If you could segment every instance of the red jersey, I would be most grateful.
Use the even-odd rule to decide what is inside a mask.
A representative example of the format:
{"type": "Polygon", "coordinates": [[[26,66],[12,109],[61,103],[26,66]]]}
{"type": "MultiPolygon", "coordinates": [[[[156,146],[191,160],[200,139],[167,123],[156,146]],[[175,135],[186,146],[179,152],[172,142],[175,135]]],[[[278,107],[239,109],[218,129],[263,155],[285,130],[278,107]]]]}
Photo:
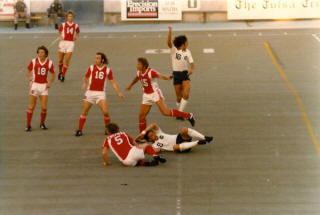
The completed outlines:
{"type": "Polygon", "coordinates": [[[113,80],[113,76],[112,71],[111,69],[104,65],[104,66],[100,68],[96,65],[91,65],[85,75],[85,77],[89,79],[89,81],[88,90],[97,91],[105,91],[106,81],[108,77],[108,80],[113,80]]]}
{"type": "Polygon", "coordinates": [[[74,41],[75,35],[75,33],[79,34],[80,33],[80,29],[78,25],[74,23],[70,24],[67,22],[61,24],[58,31],[61,33],[63,40],[70,41],[74,41]]]}
{"type": "Polygon", "coordinates": [[[48,83],[47,80],[48,72],[53,73],[54,73],[54,67],[53,63],[50,59],[46,58],[46,60],[42,64],[39,58],[35,58],[28,64],[30,65],[26,68],[30,71],[32,71],[33,79],[32,81],[36,83],[42,83],[40,84],[47,83],[48,83]]]}
{"type": "Polygon", "coordinates": [[[111,148],[114,153],[118,158],[120,161],[124,161],[127,157],[130,151],[134,146],[132,145],[134,142],[133,138],[124,132],[118,132],[107,137],[104,142],[103,147],[111,148]]]}
{"type": "Polygon", "coordinates": [[[137,77],[140,81],[143,87],[144,91],[144,93],[149,94],[156,92],[156,88],[157,90],[159,88],[156,79],[157,78],[159,77],[159,73],[156,71],[150,68],[149,67],[143,75],[141,71],[138,71],[137,73],[137,77]]]}

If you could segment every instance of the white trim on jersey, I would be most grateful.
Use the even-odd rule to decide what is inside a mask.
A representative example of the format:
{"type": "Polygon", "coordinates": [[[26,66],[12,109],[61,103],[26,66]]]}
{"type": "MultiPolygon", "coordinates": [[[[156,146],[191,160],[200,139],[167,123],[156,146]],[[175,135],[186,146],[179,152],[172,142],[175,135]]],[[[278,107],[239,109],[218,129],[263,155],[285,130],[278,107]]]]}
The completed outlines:
{"type": "Polygon", "coordinates": [[[110,68],[109,68],[105,66],[107,69],[106,70],[106,74],[104,86],[104,91],[106,91],[106,87],[107,83],[106,85],[108,77],[109,76],[110,68]]]}
{"type": "Polygon", "coordinates": [[[62,30],[61,35],[64,41],[65,37],[65,32],[64,34],[65,27],[65,23],[62,23],[62,30]]]}
{"type": "Polygon", "coordinates": [[[33,59],[32,60],[33,67],[32,70],[32,82],[36,81],[35,80],[35,70],[36,58],[35,58],[33,59]]]}
{"type": "Polygon", "coordinates": [[[91,85],[92,80],[92,76],[94,65],[92,65],[88,68],[90,68],[90,74],[88,83],[87,90],[89,90],[91,85]]]}

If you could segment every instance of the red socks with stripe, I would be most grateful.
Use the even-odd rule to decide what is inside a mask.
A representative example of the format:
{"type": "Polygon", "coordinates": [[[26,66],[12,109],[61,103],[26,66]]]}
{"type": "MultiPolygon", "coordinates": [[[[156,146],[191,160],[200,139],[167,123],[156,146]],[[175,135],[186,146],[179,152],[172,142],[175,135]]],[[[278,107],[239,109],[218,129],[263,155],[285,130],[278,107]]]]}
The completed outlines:
{"type": "Polygon", "coordinates": [[[68,65],[63,65],[62,76],[63,77],[65,77],[66,71],[67,73],[68,65]]]}
{"type": "Polygon", "coordinates": [[[41,113],[40,124],[43,125],[45,121],[47,113],[47,110],[46,109],[42,109],[41,113]]]}
{"type": "Polygon", "coordinates": [[[171,109],[170,111],[171,113],[171,117],[182,117],[188,119],[192,116],[188,113],[180,111],[175,109],[171,109]]]}
{"type": "Polygon", "coordinates": [[[81,115],[79,121],[79,125],[78,130],[82,131],[84,125],[86,120],[86,116],[81,115]]]}
{"type": "Polygon", "coordinates": [[[157,156],[157,153],[151,145],[147,145],[145,149],[145,152],[150,155],[155,156],[157,156]]]}
{"type": "Polygon", "coordinates": [[[28,109],[27,114],[27,126],[26,124],[27,127],[31,126],[32,114],[33,116],[33,110],[32,109],[28,109]]]}
{"type": "Polygon", "coordinates": [[[146,120],[139,120],[139,132],[141,133],[146,127],[146,122],[147,124],[146,120]]]}

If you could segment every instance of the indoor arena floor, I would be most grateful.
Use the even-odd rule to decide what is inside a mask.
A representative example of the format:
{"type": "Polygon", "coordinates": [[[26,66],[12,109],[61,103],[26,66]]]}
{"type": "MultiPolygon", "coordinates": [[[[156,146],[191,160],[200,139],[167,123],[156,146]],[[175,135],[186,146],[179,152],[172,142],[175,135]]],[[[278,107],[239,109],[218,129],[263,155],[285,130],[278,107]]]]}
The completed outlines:
{"type": "MultiPolygon", "coordinates": [[[[0,215],[7,215],[125,215],[173,214],[180,215],[267,215],[320,214],[320,123],[319,119],[320,95],[320,29],[308,30],[214,31],[184,32],[188,37],[196,68],[191,80],[191,93],[187,111],[195,113],[197,131],[216,137],[214,143],[198,146],[189,153],[163,153],[168,163],[155,167],[141,167],[133,168],[123,167],[113,154],[109,152],[112,165],[104,168],[101,153],[101,147],[105,139],[102,114],[97,106],[93,106],[87,118],[83,137],[74,137],[82,107],[83,92],[81,88],[82,78],[90,64],[94,64],[96,52],[101,51],[107,54],[115,79],[127,98],[121,100],[109,84],[107,88],[107,97],[111,119],[132,136],[136,136],[138,129],[138,115],[142,94],[140,83],[136,84],[129,93],[124,90],[136,73],[136,57],[144,56],[149,59],[151,67],[166,75],[171,74],[171,61],[166,49],[167,32],[113,33],[82,33],[76,45],[65,83],[56,80],[50,89],[47,120],[48,132],[39,129],[39,102],[36,108],[32,122],[33,130],[30,134],[25,132],[26,111],[29,103],[28,82],[25,74],[27,65],[36,55],[36,46],[43,45],[49,46],[49,56],[54,62],[57,71],[57,38],[55,34],[0,34],[0,97],[0,142],[0,215]]],[[[148,122],[157,122],[166,133],[177,133],[180,128],[190,124],[160,115],[158,108],[154,106],[148,117],[148,122]]],[[[175,107],[175,94],[171,81],[161,81],[160,85],[169,107],[175,107]]]]}

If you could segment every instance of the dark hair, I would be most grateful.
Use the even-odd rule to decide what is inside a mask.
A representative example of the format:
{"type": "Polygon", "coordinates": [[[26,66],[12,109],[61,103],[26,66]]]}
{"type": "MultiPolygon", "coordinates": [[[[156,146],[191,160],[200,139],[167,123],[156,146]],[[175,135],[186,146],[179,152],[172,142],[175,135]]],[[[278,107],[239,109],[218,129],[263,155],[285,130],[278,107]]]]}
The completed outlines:
{"type": "Polygon", "coordinates": [[[101,60],[103,64],[108,64],[109,63],[107,58],[105,54],[101,52],[97,52],[96,55],[100,55],[101,56],[101,60]]]}
{"type": "Polygon", "coordinates": [[[179,48],[187,42],[187,37],[184,35],[179,36],[175,37],[174,41],[173,42],[174,46],[177,48],[179,48]]]}
{"type": "Polygon", "coordinates": [[[120,132],[119,131],[119,126],[115,123],[112,122],[110,123],[105,126],[108,131],[112,134],[120,132]]]}
{"type": "Polygon", "coordinates": [[[71,10],[68,10],[65,16],[68,17],[69,13],[70,14],[74,15],[72,16],[75,17],[75,13],[71,10]]]}
{"type": "Polygon", "coordinates": [[[149,143],[150,141],[150,139],[148,135],[151,131],[152,133],[152,130],[148,130],[144,136],[144,139],[148,141],[149,143]]]}
{"type": "Polygon", "coordinates": [[[44,50],[45,52],[46,58],[48,56],[49,52],[47,48],[43,45],[41,47],[40,45],[37,49],[37,55],[39,51],[40,50],[44,50]]]}
{"type": "Polygon", "coordinates": [[[139,62],[143,65],[144,68],[148,68],[149,67],[149,63],[147,59],[142,57],[140,57],[136,60],[139,62]]]}

